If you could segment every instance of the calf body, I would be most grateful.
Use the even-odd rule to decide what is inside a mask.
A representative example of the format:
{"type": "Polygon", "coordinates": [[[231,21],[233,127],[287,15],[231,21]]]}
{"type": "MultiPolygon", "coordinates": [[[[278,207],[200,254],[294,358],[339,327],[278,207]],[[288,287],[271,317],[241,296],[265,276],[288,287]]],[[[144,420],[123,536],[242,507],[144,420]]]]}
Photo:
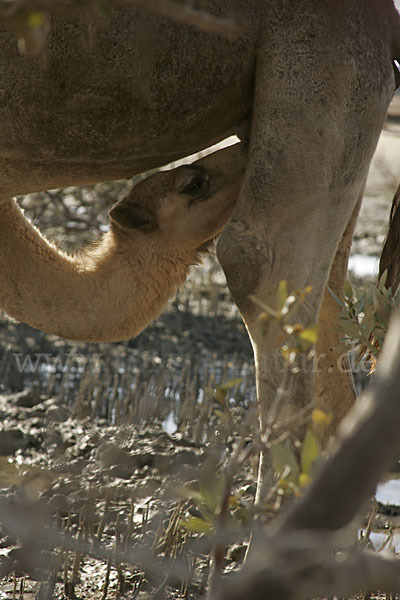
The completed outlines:
{"type": "Polygon", "coordinates": [[[210,241],[218,234],[231,215],[244,171],[246,158],[238,144],[209,156],[193,164],[158,173],[139,182],[128,195],[111,209],[111,229],[102,239],[75,255],[68,255],[46,240],[35,227],[26,220],[15,201],[10,200],[0,205],[0,305],[10,316],[43,330],[72,340],[109,341],[128,339],[136,335],[160,313],[171,296],[187,277],[190,266],[199,262],[210,241]]]}

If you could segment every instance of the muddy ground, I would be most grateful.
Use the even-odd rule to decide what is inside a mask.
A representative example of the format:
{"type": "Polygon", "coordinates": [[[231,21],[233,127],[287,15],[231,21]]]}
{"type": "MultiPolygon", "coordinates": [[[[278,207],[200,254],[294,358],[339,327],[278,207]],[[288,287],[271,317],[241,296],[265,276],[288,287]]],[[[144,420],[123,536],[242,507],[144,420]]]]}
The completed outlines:
{"type": "MultiPolygon", "coordinates": [[[[223,473],[239,431],[250,443],[255,395],[251,347],[237,311],[232,304],[215,260],[209,259],[204,269],[197,268],[165,313],[136,339],[122,344],[72,344],[3,318],[0,322],[0,392],[0,505],[3,515],[0,533],[0,594],[2,598],[64,598],[105,599],[119,596],[130,598],[203,598],[209,574],[209,559],[212,541],[208,528],[213,526],[212,507],[219,498],[221,481],[215,473],[223,473]],[[235,386],[217,387],[234,379],[235,386]],[[249,415],[248,430],[241,430],[249,415]]],[[[127,191],[124,183],[26,197],[21,201],[46,234],[70,248],[93,238],[107,226],[106,209],[127,191]]],[[[354,254],[378,256],[385,233],[392,196],[400,178],[400,127],[394,122],[387,123],[371,172],[353,246],[354,254]]],[[[239,568],[245,549],[255,487],[255,462],[252,458],[234,478],[228,532],[226,572],[239,568]]],[[[267,519],[279,509],[281,499],[272,494],[267,519]]],[[[388,526],[388,515],[379,524],[388,526]]]]}

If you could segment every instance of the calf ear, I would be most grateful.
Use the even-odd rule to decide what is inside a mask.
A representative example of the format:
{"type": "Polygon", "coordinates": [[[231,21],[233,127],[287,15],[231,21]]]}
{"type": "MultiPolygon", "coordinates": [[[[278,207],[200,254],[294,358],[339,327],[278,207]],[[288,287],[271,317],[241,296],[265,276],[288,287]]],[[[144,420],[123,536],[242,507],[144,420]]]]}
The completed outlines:
{"type": "Polygon", "coordinates": [[[111,209],[109,214],[112,221],[121,228],[127,230],[137,229],[146,232],[152,232],[158,228],[158,222],[155,214],[151,208],[140,204],[132,204],[122,200],[111,209]]]}

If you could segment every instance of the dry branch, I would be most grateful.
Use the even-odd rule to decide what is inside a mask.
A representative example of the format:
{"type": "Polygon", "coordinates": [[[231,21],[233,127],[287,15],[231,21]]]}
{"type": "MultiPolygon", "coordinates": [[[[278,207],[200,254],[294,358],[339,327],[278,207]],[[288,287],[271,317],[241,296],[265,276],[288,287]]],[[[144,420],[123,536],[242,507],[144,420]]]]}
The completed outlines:
{"type": "Polygon", "coordinates": [[[245,597],[249,600],[262,598],[286,600],[301,598],[339,595],[347,596],[363,589],[381,589],[394,593],[400,592],[400,561],[393,559],[389,560],[364,551],[353,552],[334,556],[331,552],[339,547],[342,530],[349,526],[359,510],[361,504],[374,489],[382,476],[395,458],[400,446],[400,311],[392,319],[379,362],[375,383],[360,403],[346,419],[341,428],[342,439],[336,450],[302,498],[291,509],[276,527],[273,534],[256,543],[252,558],[240,574],[227,581],[214,600],[234,600],[245,597]]]}
{"type": "Polygon", "coordinates": [[[303,598],[349,597],[362,590],[370,591],[375,590],[396,594],[400,593],[400,561],[395,558],[386,558],[375,553],[363,550],[349,552],[332,556],[331,546],[334,542],[334,537],[322,536],[295,532],[297,533],[286,536],[282,542],[275,538],[269,541],[270,547],[242,573],[228,580],[225,586],[217,595],[213,596],[213,600],[277,600],[291,600],[303,598]]]}
{"type": "Polygon", "coordinates": [[[65,16],[88,16],[108,15],[111,11],[113,6],[121,6],[137,8],[168,18],[181,24],[193,26],[204,31],[217,34],[233,40],[243,32],[244,26],[233,16],[229,18],[220,18],[202,10],[195,9],[190,2],[175,0],[0,0],[0,24],[14,32],[19,39],[19,47],[24,54],[35,55],[39,54],[43,47],[50,29],[50,19],[52,15],[65,16]]]}
{"type": "Polygon", "coordinates": [[[282,531],[289,531],[295,529],[327,529],[338,530],[348,525],[357,513],[361,504],[374,489],[382,476],[394,460],[400,447],[400,315],[398,311],[392,319],[378,365],[376,379],[359,404],[351,412],[342,424],[339,434],[342,439],[339,446],[307,492],[293,508],[282,525],[282,531]]]}
{"type": "Polygon", "coordinates": [[[199,29],[204,31],[221,35],[230,39],[234,39],[240,35],[243,31],[243,25],[234,18],[222,18],[216,17],[205,11],[196,9],[188,2],[180,2],[172,0],[117,0],[116,4],[122,5],[139,6],[150,12],[169,18],[174,21],[187,25],[191,25],[199,29]]]}

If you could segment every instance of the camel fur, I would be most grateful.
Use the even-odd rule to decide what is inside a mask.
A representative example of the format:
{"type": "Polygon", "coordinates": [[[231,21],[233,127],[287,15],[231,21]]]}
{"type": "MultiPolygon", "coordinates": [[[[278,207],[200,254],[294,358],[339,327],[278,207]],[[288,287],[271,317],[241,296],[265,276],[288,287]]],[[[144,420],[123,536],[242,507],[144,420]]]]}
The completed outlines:
{"type": "Polygon", "coordinates": [[[208,244],[220,231],[229,218],[236,200],[245,166],[245,158],[239,144],[220,151],[190,165],[158,173],[138,182],[128,196],[116,204],[110,211],[111,229],[97,243],[74,255],[66,254],[47,241],[33,225],[28,222],[14,199],[0,204],[0,307],[12,317],[39,329],[73,340],[114,341],[134,337],[161,312],[170,297],[185,280],[191,265],[200,262],[202,252],[207,251],[208,244]]]}
{"type": "MultiPolygon", "coordinates": [[[[284,278],[292,290],[312,285],[312,292],[295,316],[306,328],[317,320],[330,269],[361,194],[388,107],[399,79],[395,60],[400,61],[400,18],[392,0],[297,0],[206,0],[201,7],[213,17],[243,23],[241,34],[233,40],[147,12],[143,8],[115,7],[105,26],[98,29],[94,46],[88,47],[86,15],[52,18],[49,38],[39,57],[20,57],[15,38],[8,32],[0,30],[0,199],[7,203],[12,195],[68,185],[77,185],[126,177],[167,164],[213,144],[240,130],[243,122],[250,121],[249,152],[243,184],[232,216],[219,239],[217,254],[227,277],[228,285],[244,319],[254,348],[261,426],[267,427],[267,413],[282,383],[283,365],[273,327],[263,336],[258,319],[263,304],[273,305],[278,284],[284,278]]],[[[314,393],[313,367],[296,375],[288,399],[294,411],[309,403],[314,393]]],[[[331,413],[340,412],[341,397],[348,391],[347,378],[333,361],[334,372],[318,388],[333,387],[331,413]]],[[[10,282],[21,264],[3,247],[10,282]]],[[[100,330],[105,319],[104,311],[96,310],[100,330]]],[[[329,335],[327,355],[335,344],[329,335]]],[[[60,310],[70,310],[69,305],[60,304],[60,310]]],[[[116,291],[124,300],[123,286],[116,291]]],[[[27,270],[29,282],[35,276],[27,270]]]]}

